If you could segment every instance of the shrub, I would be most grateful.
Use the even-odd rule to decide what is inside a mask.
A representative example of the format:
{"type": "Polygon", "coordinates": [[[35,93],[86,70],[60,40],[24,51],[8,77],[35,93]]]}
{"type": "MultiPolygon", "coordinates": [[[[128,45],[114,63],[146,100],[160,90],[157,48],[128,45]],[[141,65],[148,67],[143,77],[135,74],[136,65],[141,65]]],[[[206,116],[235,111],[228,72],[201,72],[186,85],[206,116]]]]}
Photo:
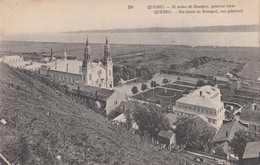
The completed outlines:
{"type": "Polygon", "coordinates": [[[148,84],[142,84],[141,89],[143,91],[144,91],[148,88],[147,85],[148,84]]]}
{"type": "Polygon", "coordinates": [[[138,93],[138,88],[135,86],[134,86],[131,91],[132,91],[133,95],[134,94],[138,93]]]}

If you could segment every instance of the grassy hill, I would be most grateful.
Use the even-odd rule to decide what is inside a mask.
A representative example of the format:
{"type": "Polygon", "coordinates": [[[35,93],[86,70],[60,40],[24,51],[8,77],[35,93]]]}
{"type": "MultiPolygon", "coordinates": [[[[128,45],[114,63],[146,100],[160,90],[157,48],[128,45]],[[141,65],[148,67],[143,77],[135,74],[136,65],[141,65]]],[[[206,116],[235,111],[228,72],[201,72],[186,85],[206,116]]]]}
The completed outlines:
{"type": "Polygon", "coordinates": [[[178,164],[191,163],[191,157],[184,157],[148,143],[140,138],[136,135],[126,131],[122,128],[111,126],[106,119],[90,110],[83,105],[75,102],[70,98],[64,94],[45,85],[22,72],[11,68],[5,64],[0,63],[0,119],[4,118],[8,123],[5,125],[0,124],[0,151],[10,162],[15,163],[20,162],[20,164],[60,164],[64,165],[69,164],[161,164],[178,164]],[[55,157],[61,156],[60,161],[55,157]]]}

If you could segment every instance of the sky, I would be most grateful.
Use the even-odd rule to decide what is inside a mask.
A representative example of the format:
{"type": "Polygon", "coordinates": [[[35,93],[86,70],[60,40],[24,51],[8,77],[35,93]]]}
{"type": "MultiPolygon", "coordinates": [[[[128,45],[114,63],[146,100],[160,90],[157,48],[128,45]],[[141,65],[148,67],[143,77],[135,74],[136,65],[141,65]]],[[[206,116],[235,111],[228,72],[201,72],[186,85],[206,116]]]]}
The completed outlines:
{"type": "Polygon", "coordinates": [[[24,33],[57,32],[91,30],[116,29],[133,28],[160,27],[185,27],[206,26],[229,25],[242,25],[259,24],[259,0],[192,0],[100,0],[96,1],[84,0],[6,0],[0,0],[0,36],[9,34],[24,33]],[[236,6],[233,9],[242,9],[243,13],[221,14],[182,14],[178,13],[166,14],[154,14],[155,10],[149,9],[148,5],[163,5],[167,6],[178,5],[195,5],[224,5],[231,4],[236,6]],[[128,9],[129,4],[133,6],[133,9],[128,9]]]}

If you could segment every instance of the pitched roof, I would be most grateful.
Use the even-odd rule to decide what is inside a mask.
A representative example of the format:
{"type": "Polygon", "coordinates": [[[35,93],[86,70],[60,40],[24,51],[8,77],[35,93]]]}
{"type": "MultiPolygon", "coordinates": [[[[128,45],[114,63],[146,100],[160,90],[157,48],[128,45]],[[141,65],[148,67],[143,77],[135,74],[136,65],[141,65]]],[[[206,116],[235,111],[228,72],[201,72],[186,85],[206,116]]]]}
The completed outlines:
{"type": "Polygon", "coordinates": [[[167,131],[163,130],[159,132],[158,135],[158,136],[163,137],[169,139],[175,134],[171,131],[167,131]]]}
{"type": "Polygon", "coordinates": [[[118,108],[123,108],[124,110],[129,109],[129,110],[133,109],[135,104],[133,103],[135,102],[127,101],[123,101],[119,104],[118,108]]]}
{"type": "Polygon", "coordinates": [[[196,125],[196,129],[200,130],[201,131],[206,128],[208,128],[211,133],[215,134],[215,133],[217,129],[216,129],[215,125],[212,124],[208,122],[208,119],[203,115],[197,115],[199,116],[195,116],[193,119],[196,125]]]}
{"type": "Polygon", "coordinates": [[[257,142],[251,142],[247,143],[243,156],[243,159],[252,158],[257,158],[259,157],[260,149],[260,141],[255,141],[257,142]]]}
{"type": "MultiPolygon", "coordinates": [[[[126,119],[124,113],[123,113],[119,115],[112,120],[112,122],[114,122],[125,123],[126,121],[126,119]]],[[[139,128],[136,122],[134,120],[132,123],[132,128],[136,130],[139,128]]]]}
{"type": "Polygon", "coordinates": [[[241,120],[245,121],[259,123],[260,125],[260,111],[256,110],[248,109],[243,108],[241,112],[240,119],[241,120]]]}
{"type": "Polygon", "coordinates": [[[227,122],[224,122],[219,130],[215,136],[214,135],[213,142],[230,141],[231,141],[231,140],[234,136],[235,132],[239,131],[241,129],[245,129],[246,127],[241,124],[237,121],[231,121],[227,122]]]}
{"type": "Polygon", "coordinates": [[[79,94],[90,97],[96,97],[96,92],[97,94],[97,96],[99,100],[106,101],[115,91],[113,90],[102,88],[97,87],[88,85],[82,85],[79,84],[75,85],[68,85],[69,87],[69,91],[73,92],[75,92],[73,93],[78,92],[78,86],[80,91],[79,94]]]}
{"type": "Polygon", "coordinates": [[[216,99],[211,99],[211,97],[218,93],[220,93],[218,88],[207,85],[200,88],[189,94],[188,95],[177,100],[177,102],[179,102],[187,104],[196,105],[209,108],[220,109],[223,105],[224,104],[220,101],[214,100],[216,99]],[[202,96],[200,96],[200,93],[202,93],[202,96]]]}
{"type": "Polygon", "coordinates": [[[56,63],[56,69],[55,66],[52,66],[51,70],[63,72],[66,72],[74,74],[80,74],[79,70],[81,69],[78,69],[82,66],[82,62],[81,61],[73,60],[57,60],[56,63]],[[67,72],[67,68],[68,66],[68,70],[67,72]]]}

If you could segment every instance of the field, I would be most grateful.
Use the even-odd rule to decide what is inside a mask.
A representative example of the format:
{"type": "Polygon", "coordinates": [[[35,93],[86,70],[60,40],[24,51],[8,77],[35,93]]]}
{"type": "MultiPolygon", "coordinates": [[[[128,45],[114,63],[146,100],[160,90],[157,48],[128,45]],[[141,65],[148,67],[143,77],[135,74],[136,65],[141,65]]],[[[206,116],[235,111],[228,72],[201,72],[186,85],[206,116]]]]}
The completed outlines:
{"type": "MultiPolygon", "coordinates": [[[[153,64],[160,69],[163,68],[169,68],[171,64],[176,64],[191,60],[198,57],[207,56],[218,60],[213,60],[206,64],[202,65],[197,68],[193,68],[187,71],[191,72],[207,74],[219,76],[224,76],[225,73],[232,70],[241,65],[243,65],[242,70],[237,74],[245,78],[255,80],[260,77],[259,66],[260,59],[259,54],[259,48],[241,47],[197,47],[183,46],[161,45],[127,45],[111,44],[110,47],[114,63],[120,65],[127,65],[136,66],[149,65],[153,64]]],[[[26,56],[28,58],[41,58],[44,56],[49,56],[51,48],[53,49],[53,55],[57,57],[63,56],[63,51],[67,52],[68,57],[73,57],[82,60],[84,48],[84,43],[55,43],[33,42],[13,42],[3,41],[0,46],[1,55],[8,54],[18,54],[26,56]]],[[[93,59],[97,60],[103,57],[103,50],[104,44],[90,44],[93,54],[93,59]]]]}
{"type": "Polygon", "coordinates": [[[167,89],[159,87],[158,87],[153,90],[153,89],[147,91],[133,96],[134,99],[141,100],[153,103],[162,104],[160,105],[167,106],[172,105],[174,102],[183,96],[183,93],[179,91],[167,89]]]}

